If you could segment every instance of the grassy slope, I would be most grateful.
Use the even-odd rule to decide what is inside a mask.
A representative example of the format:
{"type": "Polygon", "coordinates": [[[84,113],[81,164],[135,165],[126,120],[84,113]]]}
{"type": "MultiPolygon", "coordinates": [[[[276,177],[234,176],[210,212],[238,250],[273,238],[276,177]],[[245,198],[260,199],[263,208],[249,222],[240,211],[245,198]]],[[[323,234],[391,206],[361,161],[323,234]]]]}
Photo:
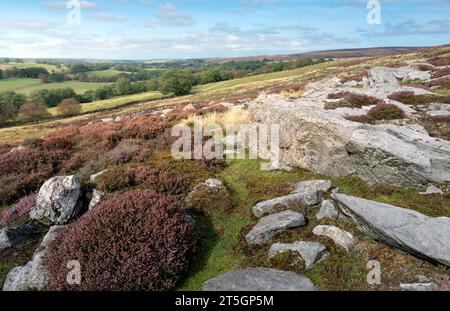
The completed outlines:
{"type": "Polygon", "coordinates": [[[70,81],[66,81],[61,83],[41,83],[37,85],[33,85],[25,88],[21,88],[15,91],[24,94],[29,94],[34,91],[45,89],[53,89],[70,88],[74,89],[75,93],[81,94],[88,90],[94,90],[109,84],[111,83],[94,83],[90,82],[70,81]]]}
{"type": "Polygon", "coordinates": [[[15,91],[37,86],[41,83],[39,79],[7,79],[5,80],[0,80],[0,92],[15,91]]]}
{"type": "Polygon", "coordinates": [[[95,77],[93,76],[102,77],[112,77],[117,75],[117,71],[115,70],[99,70],[95,71],[92,71],[86,72],[86,75],[89,77],[95,77]]]}

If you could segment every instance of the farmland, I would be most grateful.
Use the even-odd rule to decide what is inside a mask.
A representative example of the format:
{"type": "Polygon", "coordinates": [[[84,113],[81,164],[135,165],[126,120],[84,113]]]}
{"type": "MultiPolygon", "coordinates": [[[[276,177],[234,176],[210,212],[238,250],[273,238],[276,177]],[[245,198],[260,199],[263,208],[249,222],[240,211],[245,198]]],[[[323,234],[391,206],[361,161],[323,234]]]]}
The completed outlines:
{"type": "Polygon", "coordinates": [[[89,82],[71,81],[67,81],[59,83],[43,83],[38,79],[8,79],[6,80],[0,80],[0,92],[13,91],[22,94],[28,95],[34,91],[38,91],[44,89],[52,89],[69,88],[73,88],[76,93],[81,94],[88,90],[95,89],[99,88],[106,85],[108,85],[111,83],[99,83],[89,82]]]}

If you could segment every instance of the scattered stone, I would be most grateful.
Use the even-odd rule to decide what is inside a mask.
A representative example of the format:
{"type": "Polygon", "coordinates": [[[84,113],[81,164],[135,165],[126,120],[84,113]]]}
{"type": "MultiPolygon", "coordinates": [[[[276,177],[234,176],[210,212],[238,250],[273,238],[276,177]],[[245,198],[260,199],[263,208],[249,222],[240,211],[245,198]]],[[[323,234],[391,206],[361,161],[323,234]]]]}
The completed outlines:
{"type": "Polygon", "coordinates": [[[435,218],[426,216],[415,211],[390,205],[367,200],[342,194],[333,194],[332,199],[337,203],[339,208],[345,215],[350,217],[358,224],[358,228],[376,240],[380,241],[418,256],[434,262],[450,266],[450,218],[444,217],[435,218]]]}
{"type": "Polygon", "coordinates": [[[434,283],[419,283],[405,284],[404,283],[400,284],[400,286],[403,290],[408,291],[431,291],[435,285],[434,283]]]}
{"type": "Polygon", "coordinates": [[[324,218],[328,218],[338,220],[340,216],[340,212],[338,210],[330,200],[326,200],[322,202],[321,207],[318,213],[316,214],[316,218],[319,220],[324,218]]]}
{"type": "Polygon", "coordinates": [[[268,170],[273,171],[292,171],[293,168],[287,165],[286,165],[279,161],[272,161],[268,170]]]}
{"type": "Polygon", "coordinates": [[[46,223],[62,225],[67,223],[75,217],[80,212],[81,206],[81,185],[79,179],[75,176],[57,176],[59,177],[54,177],[45,182],[38,193],[35,206],[31,209],[30,218],[36,220],[46,223]]]}
{"type": "Polygon", "coordinates": [[[96,179],[107,172],[107,170],[103,170],[103,171],[97,173],[90,176],[90,181],[91,183],[95,183],[96,179]]]}
{"type": "Polygon", "coordinates": [[[420,194],[424,195],[441,194],[442,196],[443,192],[443,191],[436,187],[437,186],[431,185],[429,186],[428,186],[425,192],[421,192],[420,194]]]}
{"type": "Polygon", "coordinates": [[[342,247],[347,251],[349,251],[352,249],[355,242],[353,235],[350,233],[334,226],[326,225],[319,225],[314,228],[313,231],[314,234],[320,236],[325,236],[331,238],[334,242],[336,244],[342,247]]]}
{"type": "Polygon", "coordinates": [[[22,243],[27,240],[36,233],[43,227],[37,224],[26,224],[16,227],[7,227],[0,230],[0,252],[7,248],[14,247],[22,243]]]}
{"type": "Polygon", "coordinates": [[[89,205],[89,210],[91,210],[93,209],[101,203],[106,197],[106,193],[103,192],[95,189],[94,188],[92,198],[89,205]]]}
{"type": "Polygon", "coordinates": [[[316,263],[324,259],[330,255],[325,246],[317,242],[308,242],[298,241],[291,244],[276,243],[272,245],[269,251],[269,257],[272,257],[281,252],[289,251],[298,252],[304,261],[306,270],[310,268],[316,263]]]}
{"type": "Polygon", "coordinates": [[[6,277],[3,287],[3,291],[38,291],[44,289],[48,282],[48,273],[44,265],[44,261],[46,254],[46,246],[56,239],[57,233],[63,226],[52,226],[49,230],[33,257],[26,265],[13,268],[6,277]]]}
{"type": "Polygon", "coordinates": [[[189,104],[187,105],[181,110],[185,111],[189,111],[196,110],[195,106],[191,105],[193,104],[189,104]]]}
{"type": "Polygon", "coordinates": [[[257,203],[252,209],[254,215],[259,218],[266,214],[271,212],[277,208],[292,209],[297,207],[312,206],[319,204],[322,198],[323,194],[331,188],[331,181],[317,180],[307,181],[299,182],[295,187],[295,189],[292,194],[257,203]]]}
{"type": "Polygon", "coordinates": [[[206,291],[315,291],[316,288],[312,282],[307,278],[292,272],[278,270],[265,268],[254,268],[250,269],[244,269],[226,273],[207,281],[203,285],[203,290],[206,291]]]}
{"type": "Polygon", "coordinates": [[[220,188],[225,187],[222,181],[218,179],[207,179],[206,181],[200,184],[200,186],[205,186],[211,188],[220,188]]]}
{"type": "Polygon", "coordinates": [[[114,119],[112,118],[104,118],[100,120],[104,123],[110,123],[114,122],[114,119]]]}
{"type": "Polygon", "coordinates": [[[253,228],[246,236],[246,241],[250,244],[262,245],[268,241],[271,238],[277,234],[285,231],[289,229],[299,227],[305,225],[306,223],[304,216],[302,214],[292,211],[288,210],[261,218],[257,224],[253,228]]]}
{"type": "Polygon", "coordinates": [[[15,147],[9,151],[9,154],[14,153],[15,153],[27,150],[28,148],[21,145],[20,145],[16,147],[15,147]]]}

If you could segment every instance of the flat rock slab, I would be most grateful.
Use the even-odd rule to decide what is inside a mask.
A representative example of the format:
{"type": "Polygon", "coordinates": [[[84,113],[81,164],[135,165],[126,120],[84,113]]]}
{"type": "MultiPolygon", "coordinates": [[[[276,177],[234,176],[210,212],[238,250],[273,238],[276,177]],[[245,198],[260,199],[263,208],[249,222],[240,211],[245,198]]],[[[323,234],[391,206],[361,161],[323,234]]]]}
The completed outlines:
{"type": "Polygon", "coordinates": [[[257,224],[253,228],[246,236],[246,241],[250,244],[263,245],[271,238],[277,234],[292,228],[300,227],[306,224],[305,218],[302,214],[292,211],[288,210],[261,218],[257,224]]]}
{"type": "Polygon", "coordinates": [[[314,228],[313,231],[314,234],[320,236],[325,236],[331,238],[334,242],[336,244],[342,247],[346,250],[349,251],[352,249],[355,242],[354,238],[352,234],[337,227],[328,225],[319,225],[314,228]]]}
{"type": "Polygon", "coordinates": [[[319,204],[322,198],[324,193],[328,191],[332,186],[332,182],[328,180],[312,180],[308,181],[303,181],[296,184],[295,189],[292,194],[257,203],[252,209],[254,215],[259,218],[266,214],[271,212],[278,207],[286,209],[297,208],[295,207],[313,206],[319,204]]]}
{"type": "Polygon", "coordinates": [[[444,217],[435,218],[426,216],[415,211],[390,205],[367,200],[342,194],[333,194],[332,198],[343,212],[357,223],[359,228],[368,235],[377,240],[406,251],[423,258],[439,263],[450,266],[450,218],[444,217]]]}
{"type": "Polygon", "coordinates": [[[229,272],[207,281],[203,285],[203,290],[206,291],[314,291],[317,289],[312,282],[307,278],[292,272],[278,270],[265,268],[255,268],[251,269],[246,269],[229,272]]]}
{"type": "Polygon", "coordinates": [[[0,251],[3,251],[5,249],[16,246],[22,243],[28,239],[40,230],[43,226],[36,224],[26,224],[21,226],[15,227],[7,227],[0,230],[0,251]]]}
{"type": "Polygon", "coordinates": [[[316,242],[311,242],[297,241],[291,244],[277,243],[272,245],[269,251],[269,257],[272,257],[279,253],[288,251],[297,252],[301,257],[304,261],[306,270],[310,268],[316,263],[325,258],[329,256],[329,252],[328,252],[326,247],[320,243],[316,242]]]}

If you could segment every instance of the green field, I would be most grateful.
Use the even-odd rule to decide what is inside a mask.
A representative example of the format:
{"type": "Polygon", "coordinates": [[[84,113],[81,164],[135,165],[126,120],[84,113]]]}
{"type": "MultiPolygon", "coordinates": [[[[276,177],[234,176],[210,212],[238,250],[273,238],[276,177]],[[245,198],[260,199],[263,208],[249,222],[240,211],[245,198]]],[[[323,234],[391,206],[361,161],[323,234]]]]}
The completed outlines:
{"type": "Polygon", "coordinates": [[[86,75],[89,77],[113,77],[117,75],[119,73],[115,70],[95,70],[97,71],[92,71],[86,72],[86,75]]]}
{"type": "Polygon", "coordinates": [[[29,62],[19,63],[12,62],[7,64],[11,67],[22,68],[43,68],[47,69],[48,72],[54,71],[58,72],[62,70],[60,69],[59,69],[54,65],[44,64],[40,64],[32,62],[29,62]]]}
{"type": "Polygon", "coordinates": [[[5,80],[0,80],[0,92],[15,91],[32,87],[38,86],[41,82],[39,79],[9,79],[5,80]]]}
{"type": "MultiPolygon", "coordinates": [[[[131,95],[117,97],[105,100],[97,101],[91,103],[87,103],[82,105],[82,111],[83,113],[101,110],[109,109],[132,103],[143,101],[148,101],[160,98],[162,97],[162,94],[158,92],[148,92],[144,93],[131,95]]],[[[58,115],[56,106],[55,108],[49,108],[49,112],[53,115],[58,115]]]]}

